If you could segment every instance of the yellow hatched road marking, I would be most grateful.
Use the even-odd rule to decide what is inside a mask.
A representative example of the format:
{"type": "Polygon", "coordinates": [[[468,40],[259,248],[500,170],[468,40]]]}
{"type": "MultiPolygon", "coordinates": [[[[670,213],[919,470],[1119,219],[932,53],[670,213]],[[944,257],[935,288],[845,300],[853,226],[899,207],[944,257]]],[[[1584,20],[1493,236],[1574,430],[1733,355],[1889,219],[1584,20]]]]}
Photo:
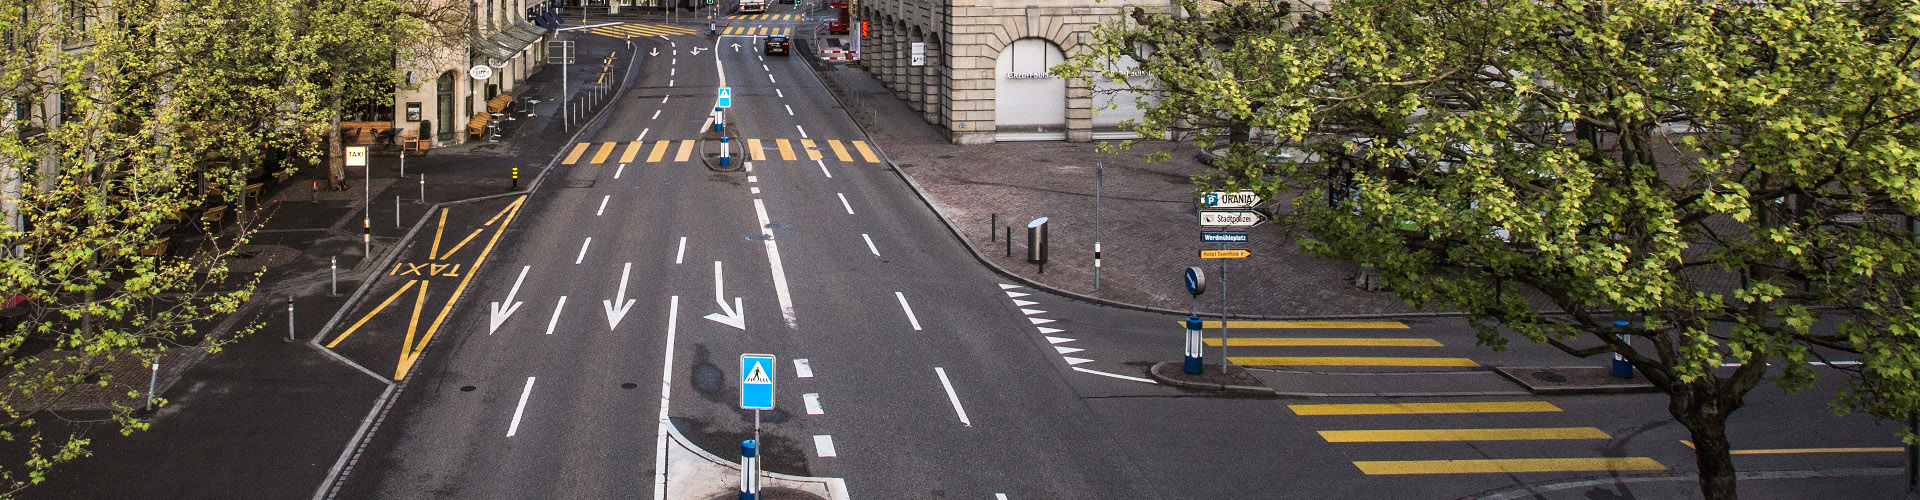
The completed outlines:
{"type": "Polygon", "coordinates": [[[410,318],[406,335],[403,341],[403,347],[400,353],[400,358],[403,360],[413,347],[413,341],[418,330],[420,314],[426,301],[429,283],[424,280],[420,280],[420,289],[412,315],[410,318]]]}
{"type": "Polygon", "coordinates": [[[562,163],[568,165],[576,164],[580,157],[591,145],[587,143],[578,143],[575,147],[563,161],[562,163]]]}
{"type": "Polygon", "coordinates": [[[399,290],[395,292],[373,309],[365,315],[353,325],[325,346],[331,349],[336,346],[366,323],[370,319],[392,303],[396,299],[410,289],[416,284],[425,282],[422,280],[411,280],[399,290]]]}
{"type": "Polygon", "coordinates": [[[681,162],[688,161],[691,157],[695,148],[695,140],[683,140],[675,156],[675,162],[681,162]]]}
{"type": "Polygon", "coordinates": [[[1364,474],[1373,475],[1428,474],[1497,473],[1604,471],[1651,471],[1668,470],[1665,466],[1649,458],[1643,457],[1604,457],[1598,458],[1489,459],[1461,460],[1379,461],[1357,461],[1353,462],[1364,474]]]}
{"type": "Polygon", "coordinates": [[[879,160],[864,141],[854,140],[856,141],[851,141],[853,146],[867,163],[879,163],[879,160]]]}
{"type": "Polygon", "coordinates": [[[1563,428],[1499,428],[1477,429],[1422,429],[1400,430],[1352,430],[1318,431],[1326,441],[1333,443],[1380,442],[1490,441],[1611,439],[1610,435],[1594,427],[1567,427],[1563,428]]]}
{"type": "MultiPolygon", "coordinates": [[[[1870,453],[1903,452],[1907,449],[1903,447],[1837,447],[1833,448],[1797,448],[1763,449],[1730,450],[1730,454],[1735,455],[1791,454],[1840,453],[1870,453]]],[[[1689,448],[1695,448],[1694,444],[1688,440],[1679,441],[1689,448]]]]}
{"type": "Polygon", "coordinates": [[[444,228],[450,208],[443,208],[436,231],[432,246],[429,253],[429,257],[436,259],[435,255],[439,255],[439,249],[442,237],[444,232],[444,228]]]}
{"type": "MultiPolygon", "coordinates": [[[[1312,338],[1308,337],[1296,338],[1243,338],[1235,337],[1228,340],[1229,347],[1247,346],[1285,346],[1289,347],[1312,346],[1370,346],[1393,347],[1439,347],[1443,344],[1429,338],[1312,338]]],[[[1219,338],[1207,338],[1203,341],[1210,346],[1219,346],[1221,342],[1219,338]]]]}
{"type": "Polygon", "coordinates": [[[1391,357],[1230,357],[1231,362],[1242,365],[1265,366],[1411,366],[1434,367],[1476,367],[1481,366],[1467,358],[1391,357]]]}
{"type": "Polygon", "coordinates": [[[589,163],[598,164],[604,162],[614,149],[616,143],[608,142],[602,144],[589,163]]]}
{"type": "Polygon", "coordinates": [[[656,163],[661,161],[668,149],[670,141],[661,140],[663,141],[658,141],[646,160],[649,163],[656,163]]]}
{"type": "Polygon", "coordinates": [[[1511,402],[1457,402],[1435,403],[1305,404],[1289,405],[1289,409],[1302,416],[1425,414],[1492,413],[1561,412],[1560,408],[1547,401],[1515,401],[1511,402]]]}
{"type": "Polygon", "coordinates": [[[633,162],[644,143],[639,141],[630,141],[624,150],[619,161],[622,163],[629,163],[633,162]]]}
{"type": "Polygon", "coordinates": [[[818,150],[815,142],[810,139],[801,139],[801,145],[808,155],[810,161],[817,161],[823,158],[822,153],[818,150]]]}
{"type": "Polygon", "coordinates": [[[828,144],[834,152],[838,160],[844,162],[851,162],[852,158],[846,149],[839,140],[829,140],[828,144]]]}
{"type": "Polygon", "coordinates": [[[782,160],[791,161],[797,159],[788,139],[777,139],[776,144],[782,160]]]}
{"type": "Polygon", "coordinates": [[[765,27],[761,27],[758,31],[759,36],[760,35],[764,35],[768,34],[769,28],[765,27]]]}
{"type": "Polygon", "coordinates": [[[461,241],[451,249],[437,257],[434,257],[434,260],[444,260],[452,255],[463,247],[475,237],[476,237],[485,230],[477,227],[470,235],[461,241]]]}
{"type": "MultiPolygon", "coordinates": [[[[1232,328],[1257,329],[1408,329],[1409,327],[1403,323],[1395,321],[1257,321],[1235,320],[1227,322],[1227,327],[1232,328]]],[[[1202,321],[1203,328],[1221,328],[1220,320],[1202,321]]],[[[1175,322],[1184,325],[1184,320],[1175,322]]]]}
{"type": "Polygon", "coordinates": [[[462,296],[471,279],[476,275],[484,262],[503,234],[507,226],[511,224],[526,200],[526,196],[522,195],[506,207],[490,221],[488,225],[504,216],[504,220],[477,257],[433,322],[410,354],[403,353],[396,370],[394,381],[403,380],[428,343],[434,336],[453,307],[462,296]]]}
{"type": "Polygon", "coordinates": [[[746,143],[749,154],[751,160],[758,161],[764,161],[765,159],[764,151],[762,149],[760,139],[746,139],[746,143]]]}

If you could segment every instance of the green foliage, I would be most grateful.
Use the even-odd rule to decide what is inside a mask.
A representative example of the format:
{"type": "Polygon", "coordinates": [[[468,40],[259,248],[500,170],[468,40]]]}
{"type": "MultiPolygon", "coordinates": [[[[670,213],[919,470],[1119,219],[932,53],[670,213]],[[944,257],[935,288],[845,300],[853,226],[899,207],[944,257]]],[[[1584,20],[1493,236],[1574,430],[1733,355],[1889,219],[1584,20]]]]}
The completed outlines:
{"type": "Polygon", "coordinates": [[[1064,76],[1097,75],[1142,45],[1155,50],[1141,65],[1162,96],[1133,128],[1147,138],[1192,129],[1202,145],[1225,143],[1231,154],[1199,181],[1210,188],[1252,188],[1268,196],[1299,193],[1289,215],[1308,251],[1378,267],[1392,291],[1410,303],[1457,309],[1475,317],[1483,341],[1498,348],[1513,334],[1581,356],[1620,352],[1674,400],[1674,417],[1699,433],[1720,425],[1775,360],[1778,383],[1790,389],[1807,387],[1815,373],[1805,363],[1838,355],[1861,360],[1835,406],[1893,419],[1920,408],[1920,269],[1920,247],[1908,225],[1920,211],[1920,88],[1913,76],[1920,65],[1920,3],[1884,1],[1782,0],[1736,1],[1343,0],[1320,13],[1267,0],[1223,3],[1182,0],[1185,18],[1143,11],[1095,33],[1101,42],[1053,71],[1064,76]],[[1635,321],[1623,332],[1610,326],[1616,317],[1635,321]]]}

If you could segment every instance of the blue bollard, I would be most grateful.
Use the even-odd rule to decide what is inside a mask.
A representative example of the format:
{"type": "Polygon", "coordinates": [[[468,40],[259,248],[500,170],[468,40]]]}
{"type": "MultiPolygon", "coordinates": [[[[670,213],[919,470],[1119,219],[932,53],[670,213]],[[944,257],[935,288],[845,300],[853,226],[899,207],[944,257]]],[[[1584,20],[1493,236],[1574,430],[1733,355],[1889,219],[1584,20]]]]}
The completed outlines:
{"type": "Polygon", "coordinates": [[[758,465],[757,460],[757,443],[753,440],[746,440],[742,442],[741,461],[741,485],[739,495],[739,500],[756,500],[759,489],[757,482],[758,465]]]}
{"type": "Polygon", "coordinates": [[[1190,316],[1186,321],[1187,337],[1184,364],[1184,372],[1188,374],[1201,374],[1203,370],[1203,364],[1202,360],[1203,350],[1201,337],[1202,327],[1202,322],[1198,316],[1190,316]]]}
{"type": "MultiPolygon", "coordinates": [[[[1633,366],[1624,356],[1617,352],[1613,354],[1612,372],[1613,376],[1620,378],[1633,378],[1633,366]]],[[[1627,321],[1619,320],[1613,323],[1613,326],[1620,329],[1625,329],[1631,324],[1627,321]]],[[[1630,342],[1630,337],[1620,336],[1623,341],[1630,342]]]]}

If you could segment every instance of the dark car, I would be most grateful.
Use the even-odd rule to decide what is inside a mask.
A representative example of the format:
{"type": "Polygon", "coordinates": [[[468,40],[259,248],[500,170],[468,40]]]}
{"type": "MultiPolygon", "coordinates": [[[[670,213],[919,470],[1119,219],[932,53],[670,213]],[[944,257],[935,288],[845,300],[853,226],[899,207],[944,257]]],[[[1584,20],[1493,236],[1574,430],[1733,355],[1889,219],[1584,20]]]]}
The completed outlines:
{"type": "Polygon", "coordinates": [[[767,37],[764,43],[764,53],[768,55],[778,54],[781,55],[789,55],[789,37],[781,35],[773,35],[767,37]]]}

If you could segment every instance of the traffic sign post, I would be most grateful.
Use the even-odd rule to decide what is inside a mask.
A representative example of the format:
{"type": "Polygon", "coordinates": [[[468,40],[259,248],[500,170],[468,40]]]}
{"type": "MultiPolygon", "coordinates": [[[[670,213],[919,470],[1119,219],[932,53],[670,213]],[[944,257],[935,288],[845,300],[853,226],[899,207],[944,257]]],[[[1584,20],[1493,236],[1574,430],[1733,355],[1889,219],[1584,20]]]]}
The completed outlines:
{"type": "MultiPolygon", "coordinates": [[[[741,408],[754,410],[754,430],[753,443],[760,444],[760,411],[775,409],[774,397],[775,392],[775,356],[768,354],[742,354],[740,358],[741,408]]],[[[746,468],[743,463],[743,475],[746,468]]],[[[756,470],[752,475],[757,476],[756,470]]]]}
{"type": "Polygon", "coordinates": [[[1203,370],[1203,363],[1202,322],[1196,314],[1188,318],[1185,323],[1186,329],[1186,345],[1184,361],[1184,372],[1188,374],[1201,374],[1203,370]]]}

